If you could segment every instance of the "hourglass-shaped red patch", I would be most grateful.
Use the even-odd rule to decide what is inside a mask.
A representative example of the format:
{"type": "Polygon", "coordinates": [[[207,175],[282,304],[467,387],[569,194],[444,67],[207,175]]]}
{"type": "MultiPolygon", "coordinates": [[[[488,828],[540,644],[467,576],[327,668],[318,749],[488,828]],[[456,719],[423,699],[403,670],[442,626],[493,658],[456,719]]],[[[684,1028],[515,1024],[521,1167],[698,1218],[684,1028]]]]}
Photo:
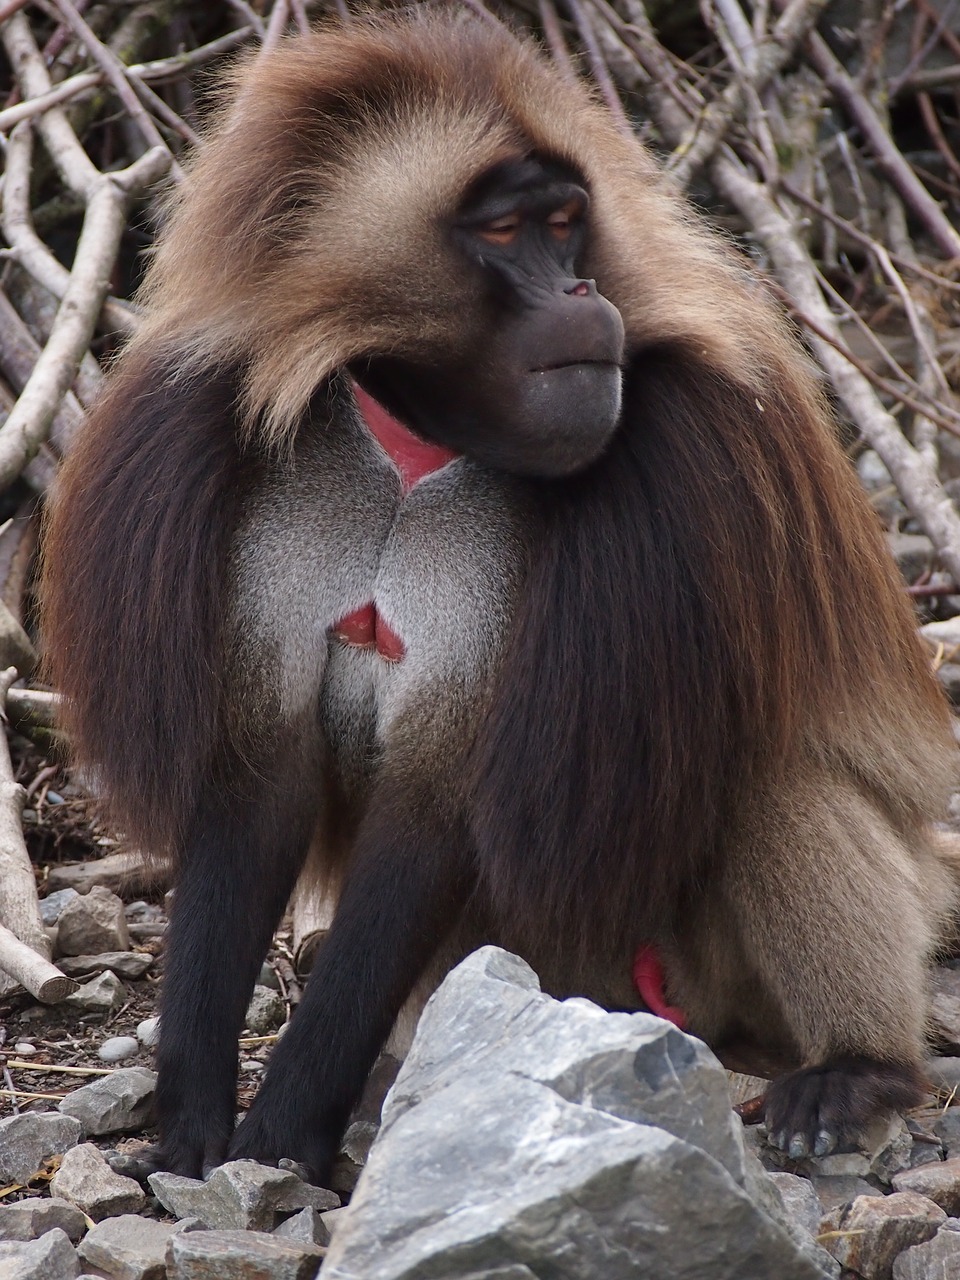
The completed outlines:
{"type": "Polygon", "coordinates": [[[388,661],[398,662],[405,656],[406,650],[403,642],[390,627],[377,610],[375,604],[371,602],[348,614],[333,626],[332,633],[335,638],[350,646],[368,649],[375,649],[379,656],[388,661]]]}

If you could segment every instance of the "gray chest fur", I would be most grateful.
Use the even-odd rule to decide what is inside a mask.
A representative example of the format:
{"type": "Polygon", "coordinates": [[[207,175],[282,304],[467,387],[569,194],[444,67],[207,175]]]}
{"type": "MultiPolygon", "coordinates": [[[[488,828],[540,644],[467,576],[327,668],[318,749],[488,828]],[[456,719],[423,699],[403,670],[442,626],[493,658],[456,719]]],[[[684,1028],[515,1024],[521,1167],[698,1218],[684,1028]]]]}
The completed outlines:
{"type": "Polygon", "coordinates": [[[294,462],[275,470],[268,485],[260,484],[245,506],[233,557],[235,654],[251,695],[276,706],[282,722],[291,723],[314,705],[328,746],[350,791],[370,775],[399,723],[437,738],[438,726],[480,711],[514,611],[530,527],[522,519],[516,483],[460,459],[426,477],[404,497],[396,468],[356,418],[342,414],[301,447],[294,462]],[[338,624],[372,605],[387,631],[402,644],[403,658],[391,662],[376,649],[337,639],[338,624]]]}

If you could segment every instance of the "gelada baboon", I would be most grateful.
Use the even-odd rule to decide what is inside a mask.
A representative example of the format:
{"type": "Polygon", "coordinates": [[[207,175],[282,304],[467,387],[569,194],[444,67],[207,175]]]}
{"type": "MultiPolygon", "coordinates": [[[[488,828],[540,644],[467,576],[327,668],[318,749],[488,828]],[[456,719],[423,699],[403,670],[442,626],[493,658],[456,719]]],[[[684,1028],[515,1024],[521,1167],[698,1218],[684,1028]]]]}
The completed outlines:
{"type": "Polygon", "coordinates": [[[654,1003],[657,964],[690,1029],[716,1045],[756,1042],[794,1067],[769,1089],[766,1117],[776,1141],[793,1152],[829,1150],[877,1111],[914,1102],[920,1090],[927,962],[952,907],[953,885],[927,834],[953,777],[953,741],[893,567],[796,342],[740,259],[667,190],[643,145],[621,133],[586,88],[568,83],[533,47],[492,22],[426,8],[319,30],[242,64],[171,214],[141,296],[147,315],[66,466],[46,534],[45,621],[49,673],[69,699],[68,730],[131,840],[181,865],[168,941],[159,1062],[160,1165],[190,1175],[229,1157],[295,1158],[322,1178],[367,1071],[408,993],[437,959],[492,940],[527,956],[556,994],[582,992],[615,1007],[654,1003]],[[257,970],[309,850],[341,895],[332,930],[247,1118],[234,1130],[237,1037],[257,970]]]}

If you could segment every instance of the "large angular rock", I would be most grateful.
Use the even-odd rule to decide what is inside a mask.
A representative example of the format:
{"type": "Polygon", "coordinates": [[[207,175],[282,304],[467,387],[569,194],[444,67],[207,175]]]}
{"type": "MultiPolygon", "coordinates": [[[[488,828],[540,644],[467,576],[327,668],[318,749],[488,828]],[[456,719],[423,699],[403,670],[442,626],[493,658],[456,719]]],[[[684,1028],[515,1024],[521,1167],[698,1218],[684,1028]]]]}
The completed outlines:
{"type": "Polygon", "coordinates": [[[895,1260],[904,1250],[932,1239],[946,1219],[945,1212],[931,1201],[913,1192],[901,1191],[888,1196],[859,1197],[851,1204],[835,1210],[823,1220],[822,1227],[827,1247],[843,1267],[868,1280],[890,1280],[895,1260]]]}
{"type": "Polygon", "coordinates": [[[25,1113],[0,1120],[0,1183],[25,1183],[34,1175],[47,1158],[63,1154],[77,1143],[81,1134],[80,1124],[72,1117],[50,1113],[25,1113]]]}
{"type": "Polygon", "coordinates": [[[5,1280],[74,1280],[79,1270],[77,1254],[67,1235],[59,1229],[53,1229],[38,1239],[30,1242],[0,1242],[0,1276],[5,1280]]]}
{"type": "Polygon", "coordinates": [[[98,885],[91,888],[89,892],[70,900],[59,914],[58,947],[63,955],[85,955],[129,951],[130,940],[121,899],[107,888],[98,885]]]}
{"type": "Polygon", "coordinates": [[[0,1208],[0,1241],[23,1241],[36,1239],[55,1228],[62,1230],[72,1242],[77,1243],[87,1227],[83,1212],[65,1199],[30,1197],[0,1208]]]}
{"type": "Polygon", "coordinates": [[[319,1212],[338,1207],[339,1197],[328,1190],[305,1184],[295,1173],[265,1166],[251,1160],[238,1160],[221,1165],[204,1181],[167,1173],[155,1173],[147,1181],[162,1205],[176,1218],[193,1217],[212,1229],[271,1230],[277,1223],[278,1215],[310,1207],[319,1212]]]}
{"type": "Polygon", "coordinates": [[[190,1224],[160,1222],[134,1215],[127,1214],[104,1220],[95,1225],[84,1238],[78,1250],[81,1261],[88,1270],[104,1274],[112,1280],[165,1280],[166,1272],[165,1259],[170,1240],[174,1234],[189,1228],[190,1224]]]}
{"type": "Polygon", "coordinates": [[[686,1280],[820,1280],[837,1275],[837,1266],[808,1236],[788,1224],[779,1195],[743,1144],[740,1122],[731,1114],[724,1072],[706,1046],[649,1014],[608,1014],[584,999],[557,1002],[541,993],[532,969],[515,957],[489,946],[474,954],[449,975],[427,1006],[409,1055],[385,1104],[383,1126],[350,1206],[340,1214],[323,1273],[325,1280],[406,1280],[550,1275],[553,1280],[634,1280],[638,1275],[686,1280]]]}
{"type": "MultiPolygon", "coordinates": [[[[171,1239],[167,1255],[167,1273],[169,1280],[314,1280],[323,1258],[323,1250],[310,1244],[288,1241],[254,1231],[199,1231],[174,1235],[171,1239]]],[[[362,1280],[373,1280],[372,1272],[362,1280]]]]}
{"type": "Polygon", "coordinates": [[[911,1247],[898,1255],[893,1264],[891,1280],[952,1280],[960,1275],[960,1222],[948,1219],[940,1228],[935,1236],[927,1242],[911,1247]]]}
{"type": "Polygon", "coordinates": [[[942,1162],[931,1163],[897,1174],[892,1181],[896,1191],[912,1191],[924,1196],[938,1205],[950,1216],[956,1216],[960,1211],[960,1157],[953,1157],[942,1162]]]}
{"type": "Polygon", "coordinates": [[[119,1069],[73,1091],[61,1100],[58,1106],[60,1113],[78,1120],[84,1136],[97,1136],[118,1132],[131,1132],[140,1129],[149,1118],[157,1076],[155,1072],[143,1067],[131,1067],[119,1069]]]}
{"type": "Polygon", "coordinates": [[[58,1171],[51,1180],[51,1192],[76,1205],[96,1223],[107,1217],[140,1211],[145,1203],[145,1195],[138,1182],[113,1172],[98,1149],[92,1144],[86,1143],[73,1148],[65,1155],[58,1171]]]}

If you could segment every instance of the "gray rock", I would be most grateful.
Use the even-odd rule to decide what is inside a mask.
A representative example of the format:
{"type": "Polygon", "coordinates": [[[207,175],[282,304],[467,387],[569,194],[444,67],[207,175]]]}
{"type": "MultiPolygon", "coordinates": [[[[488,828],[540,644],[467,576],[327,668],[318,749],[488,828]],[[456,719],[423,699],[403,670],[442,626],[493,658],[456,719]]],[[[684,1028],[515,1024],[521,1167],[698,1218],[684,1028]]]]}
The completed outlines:
{"type": "Polygon", "coordinates": [[[894,1260],[892,1271],[893,1280],[953,1280],[960,1275],[960,1231],[946,1223],[930,1241],[906,1249],[894,1260]]]}
{"type": "Polygon", "coordinates": [[[850,1205],[833,1211],[821,1222],[825,1246],[844,1267],[869,1280],[890,1280],[895,1259],[904,1250],[933,1238],[946,1217],[944,1211],[924,1197],[912,1192],[897,1192],[888,1196],[859,1197],[850,1205]]]}
{"type": "Polygon", "coordinates": [[[960,1047],[960,971],[944,968],[937,968],[932,975],[932,988],[930,1006],[930,1018],[933,1032],[937,1040],[945,1047],[955,1050],[960,1047]]]}
{"type": "Polygon", "coordinates": [[[960,1088],[960,1057],[940,1056],[933,1055],[926,1061],[927,1074],[933,1086],[948,1093],[952,1093],[960,1088]]]}
{"type": "Polygon", "coordinates": [[[824,1212],[814,1187],[808,1179],[784,1172],[769,1174],[780,1195],[786,1211],[793,1221],[813,1236],[817,1235],[821,1218],[824,1212]]]}
{"type": "Polygon", "coordinates": [[[137,1027],[137,1037],[140,1043],[145,1047],[151,1047],[155,1045],[159,1042],[159,1034],[160,1020],[158,1016],[146,1019],[140,1022],[137,1027]]]}
{"type": "Polygon", "coordinates": [[[813,1175],[810,1180],[819,1201],[824,1214],[836,1208],[847,1205],[860,1196],[880,1196],[882,1192],[862,1178],[854,1175],[813,1175]]]}
{"type": "Polygon", "coordinates": [[[62,1155],[79,1141],[81,1134],[80,1124],[72,1117],[51,1113],[25,1113],[0,1120],[0,1183],[26,1183],[49,1157],[62,1155]]]}
{"type": "MultiPolygon", "coordinates": [[[[323,1249],[308,1244],[278,1239],[274,1236],[252,1231],[200,1231],[173,1235],[167,1253],[168,1280],[313,1280],[319,1270],[323,1255],[323,1249]]],[[[372,1272],[362,1280],[374,1280],[372,1272]]]]}
{"type": "Polygon", "coordinates": [[[121,1006],[127,998],[127,993],[120,979],[110,971],[105,971],[87,982],[61,1002],[62,1007],[85,1013],[108,1013],[121,1006]]]}
{"type": "Polygon", "coordinates": [[[932,1128],[943,1144],[947,1158],[951,1158],[955,1155],[960,1155],[960,1107],[952,1106],[943,1111],[934,1122],[932,1128]]]}
{"type": "Polygon", "coordinates": [[[119,1036],[110,1038],[102,1043],[98,1051],[98,1057],[105,1062],[118,1062],[136,1056],[140,1048],[139,1042],[135,1037],[125,1036],[119,1036]]]}
{"type": "Polygon", "coordinates": [[[926,535],[895,532],[887,534],[888,546],[907,584],[915,583],[925,572],[931,568],[934,560],[934,552],[932,543],[926,535]]]}
{"type": "Polygon", "coordinates": [[[53,1194],[72,1202],[96,1222],[108,1217],[137,1212],[145,1206],[145,1195],[139,1184],[132,1179],[116,1174],[111,1170],[102,1154],[93,1144],[84,1143],[67,1152],[50,1184],[53,1194]]]}
{"type": "Polygon", "coordinates": [[[286,1016],[285,1005],[280,995],[269,987],[257,984],[254,989],[245,1017],[244,1026],[254,1035],[266,1035],[275,1032],[286,1016]]]}
{"type": "Polygon", "coordinates": [[[120,951],[91,955],[64,956],[58,962],[58,966],[67,976],[80,977],[109,970],[120,977],[135,980],[141,978],[153,964],[155,958],[147,953],[132,951],[120,951]]]}
{"type": "Polygon", "coordinates": [[[99,1271],[114,1280],[164,1280],[166,1272],[165,1264],[166,1252],[173,1235],[189,1228],[189,1224],[160,1222],[134,1215],[123,1215],[106,1219],[93,1227],[82,1241],[78,1251],[81,1262],[92,1271],[99,1271]]]}
{"type": "Polygon", "coordinates": [[[62,955],[78,956],[130,950],[130,940],[122,900],[103,885],[95,885],[85,894],[70,900],[59,914],[58,944],[62,955]]]}
{"type": "Polygon", "coordinates": [[[947,649],[952,649],[960,644],[960,615],[948,619],[927,623],[919,628],[920,634],[928,641],[932,648],[936,648],[941,644],[947,649]]]}
{"type": "Polygon", "coordinates": [[[12,1204],[0,1207],[0,1241],[18,1241],[33,1240],[54,1229],[60,1229],[76,1244],[87,1227],[82,1211],[64,1199],[31,1197],[12,1204]]]}
{"type": "Polygon", "coordinates": [[[608,1014],[584,999],[557,1002],[540,992],[535,975],[520,959],[488,946],[450,973],[427,1005],[411,1049],[384,1107],[384,1121],[351,1204],[339,1216],[323,1274],[331,1279],[404,1280],[438,1277],[549,1275],[552,1280],[634,1280],[638,1275],[684,1280],[804,1280],[837,1275],[836,1265],[808,1238],[802,1247],[790,1229],[777,1191],[744,1149],[740,1124],[730,1109],[724,1070],[704,1045],[649,1014],[608,1014]]]}
{"type": "Polygon", "coordinates": [[[265,961],[261,967],[257,980],[257,985],[267,987],[279,992],[281,990],[280,981],[274,968],[269,962],[265,961]]]}
{"type": "Polygon", "coordinates": [[[140,1066],[119,1069],[71,1092],[58,1105],[60,1112],[75,1119],[80,1123],[84,1136],[97,1136],[118,1132],[132,1132],[144,1126],[150,1116],[157,1073],[140,1066]]]}
{"type": "Polygon", "coordinates": [[[268,1231],[277,1226],[277,1216],[309,1207],[322,1211],[337,1207],[341,1201],[334,1193],[303,1182],[295,1173],[265,1166],[249,1159],[222,1164],[204,1181],[163,1173],[152,1174],[147,1181],[162,1205],[176,1218],[194,1217],[211,1229],[242,1229],[268,1231]]]}
{"type": "Polygon", "coordinates": [[[279,1224],[272,1233],[275,1237],[312,1244],[327,1246],[330,1240],[330,1231],[317,1209],[305,1208],[279,1224]]]}
{"type": "Polygon", "coordinates": [[[25,1242],[0,1242],[0,1277],[4,1280],[74,1280],[79,1270],[76,1251],[67,1235],[61,1229],[52,1229],[37,1240],[25,1242]]]}
{"type": "Polygon", "coordinates": [[[349,1126],[342,1141],[340,1149],[329,1178],[330,1188],[341,1195],[352,1195],[369,1154],[370,1149],[379,1129],[379,1125],[367,1120],[358,1120],[349,1126]]]}
{"type": "Polygon", "coordinates": [[[38,1052],[36,1046],[30,1042],[26,1041],[16,1041],[13,1046],[14,1054],[18,1057],[26,1057],[35,1055],[38,1052]]]}
{"type": "Polygon", "coordinates": [[[893,1187],[898,1191],[911,1191],[924,1196],[936,1203],[950,1216],[957,1216],[960,1212],[960,1156],[945,1161],[929,1164],[897,1174],[893,1179],[893,1187]]]}
{"type": "Polygon", "coordinates": [[[947,697],[955,704],[960,702],[960,665],[956,662],[943,662],[936,669],[936,676],[947,697]]]}
{"type": "Polygon", "coordinates": [[[46,926],[51,926],[57,923],[61,913],[68,903],[79,896],[75,888],[65,888],[49,894],[39,902],[41,921],[46,926]]]}

